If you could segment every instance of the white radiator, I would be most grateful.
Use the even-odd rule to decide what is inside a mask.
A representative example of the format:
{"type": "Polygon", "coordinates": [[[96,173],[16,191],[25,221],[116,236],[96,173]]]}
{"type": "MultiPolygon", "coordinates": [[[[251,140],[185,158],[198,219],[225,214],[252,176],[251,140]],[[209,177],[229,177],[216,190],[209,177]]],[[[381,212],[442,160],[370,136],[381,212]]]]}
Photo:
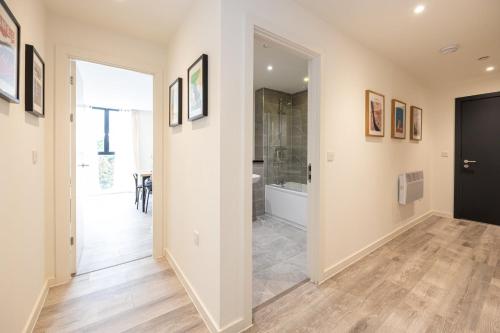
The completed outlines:
{"type": "Polygon", "coordinates": [[[416,172],[412,172],[399,175],[399,189],[398,193],[399,203],[403,205],[410,203],[419,199],[423,198],[424,182],[424,176],[423,171],[418,171],[416,172]]]}

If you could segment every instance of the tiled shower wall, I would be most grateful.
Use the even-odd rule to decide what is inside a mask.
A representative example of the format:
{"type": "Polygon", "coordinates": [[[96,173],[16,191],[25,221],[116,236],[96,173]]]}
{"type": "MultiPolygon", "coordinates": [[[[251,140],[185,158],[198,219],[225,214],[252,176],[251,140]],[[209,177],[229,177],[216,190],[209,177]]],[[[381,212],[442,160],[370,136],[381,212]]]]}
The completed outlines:
{"type": "Polygon", "coordinates": [[[290,94],[266,88],[255,91],[255,125],[254,129],[255,141],[255,160],[262,161],[265,163],[254,163],[254,173],[263,175],[261,181],[253,186],[253,194],[254,202],[253,209],[254,217],[264,214],[265,193],[264,184],[280,184],[286,182],[293,182],[306,184],[307,180],[307,91],[290,94]]]}

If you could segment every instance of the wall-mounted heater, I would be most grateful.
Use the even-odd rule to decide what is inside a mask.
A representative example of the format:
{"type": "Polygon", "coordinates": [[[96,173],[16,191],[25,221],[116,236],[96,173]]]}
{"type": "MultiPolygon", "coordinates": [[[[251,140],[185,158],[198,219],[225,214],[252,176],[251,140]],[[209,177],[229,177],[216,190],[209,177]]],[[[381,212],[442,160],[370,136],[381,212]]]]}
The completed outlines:
{"type": "Polygon", "coordinates": [[[399,189],[398,193],[399,203],[403,205],[410,203],[419,199],[423,198],[424,180],[424,176],[423,171],[417,171],[399,175],[398,182],[399,189]]]}

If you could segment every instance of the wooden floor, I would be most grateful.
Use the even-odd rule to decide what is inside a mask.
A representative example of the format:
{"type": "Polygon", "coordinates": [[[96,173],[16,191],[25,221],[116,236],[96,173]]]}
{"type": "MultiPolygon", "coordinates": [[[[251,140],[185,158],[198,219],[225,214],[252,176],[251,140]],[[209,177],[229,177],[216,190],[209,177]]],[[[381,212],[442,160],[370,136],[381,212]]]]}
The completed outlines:
{"type": "Polygon", "coordinates": [[[151,258],[147,258],[133,262],[107,269],[76,277],[70,284],[53,288],[49,292],[47,299],[35,328],[34,332],[208,332],[203,321],[171,268],[166,261],[158,262],[151,258]]]}
{"type": "Polygon", "coordinates": [[[500,227],[484,224],[432,217],[371,254],[320,286],[308,282],[274,302],[254,313],[254,325],[249,332],[500,332],[500,227]]]}
{"type": "MultiPolygon", "coordinates": [[[[310,283],[303,284],[274,302],[259,308],[254,314],[254,325],[248,332],[500,332],[500,227],[477,223],[432,217],[379,249],[320,286],[310,283]]],[[[77,277],[71,284],[51,289],[34,332],[209,332],[167,262],[156,262],[152,259],[144,259],[135,262],[77,277]]]]}

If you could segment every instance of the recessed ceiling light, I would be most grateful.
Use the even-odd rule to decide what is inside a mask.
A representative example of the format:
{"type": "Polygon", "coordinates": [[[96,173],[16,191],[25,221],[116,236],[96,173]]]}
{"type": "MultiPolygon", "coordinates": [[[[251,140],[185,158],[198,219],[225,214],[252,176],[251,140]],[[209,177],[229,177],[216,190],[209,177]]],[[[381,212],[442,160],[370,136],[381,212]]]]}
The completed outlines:
{"type": "Polygon", "coordinates": [[[268,71],[272,71],[273,70],[273,66],[272,65],[268,65],[267,68],[268,71]]]}
{"type": "Polygon", "coordinates": [[[414,11],[415,14],[421,14],[425,9],[425,5],[421,4],[420,4],[416,6],[413,11],[414,11]]]}
{"type": "Polygon", "coordinates": [[[439,50],[441,54],[446,55],[458,51],[459,47],[459,45],[457,44],[453,44],[446,46],[442,48],[439,50]]]}
{"type": "Polygon", "coordinates": [[[304,82],[307,82],[305,83],[309,82],[309,78],[308,77],[304,77],[303,81],[304,79],[304,82]]]}
{"type": "Polygon", "coordinates": [[[485,71],[490,72],[496,69],[495,68],[494,66],[490,66],[485,69],[487,70],[485,71]]]}

